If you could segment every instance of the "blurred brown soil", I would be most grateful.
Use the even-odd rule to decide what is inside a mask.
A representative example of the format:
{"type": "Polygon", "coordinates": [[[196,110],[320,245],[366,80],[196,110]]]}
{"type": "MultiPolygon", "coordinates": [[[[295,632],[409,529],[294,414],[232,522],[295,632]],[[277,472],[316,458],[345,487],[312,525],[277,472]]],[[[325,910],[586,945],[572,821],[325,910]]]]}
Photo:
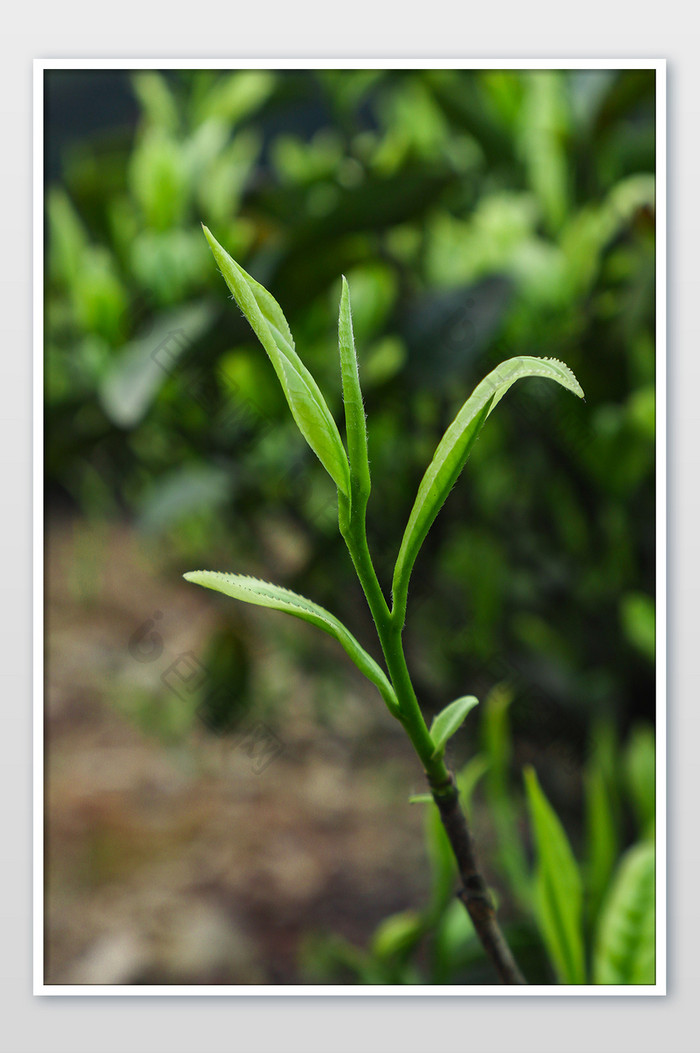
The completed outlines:
{"type": "Polygon", "coordinates": [[[246,625],[258,642],[254,685],[266,698],[262,725],[282,748],[262,771],[242,736],[217,736],[196,720],[179,733],[160,733],[157,708],[177,718],[180,701],[161,679],[179,654],[203,655],[223,609],[209,594],[156,569],[130,529],[67,523],[51,525],[47,546],[46,811],[46,943],[47,983],[120,984],[134,983],[297,984],[307,982],[299,952],[311,933],[337,933],[364,947],[375,927],[387,913],[424,904],[428,880],[422,833],[422,808],[408,805],[408,794],[422,790],[420,770],[378,697],[358,679],[342,652],[311,628],[293,621],[288,632],[307,633],[339,669],[337,696],[319,721],[309,674],[299,670],[289,649],[264,639],[270,612],[253,612],[246,625]],[[162,654],[151,658],[132,641],[149,618],[162,643],[162,654]]]}

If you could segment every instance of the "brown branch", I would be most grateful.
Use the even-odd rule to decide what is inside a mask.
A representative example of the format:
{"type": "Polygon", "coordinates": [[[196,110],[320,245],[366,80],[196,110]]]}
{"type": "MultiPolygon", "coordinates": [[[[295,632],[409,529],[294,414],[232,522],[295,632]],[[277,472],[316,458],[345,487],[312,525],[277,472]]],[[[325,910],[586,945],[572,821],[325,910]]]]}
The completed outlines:
{"type": "Polygon", "coordinates": [[[512,985],[527,983],[520,971],[497,921],[494,905],[478,866],[473,840],[454,780],[450,774],[449,782],[436,786],[430,780],[432,794],[440,813],[441,819],[456,859],[462,887],[458,895],[468,911],[478,937],[497,972],[501,983],[512,985]]]}

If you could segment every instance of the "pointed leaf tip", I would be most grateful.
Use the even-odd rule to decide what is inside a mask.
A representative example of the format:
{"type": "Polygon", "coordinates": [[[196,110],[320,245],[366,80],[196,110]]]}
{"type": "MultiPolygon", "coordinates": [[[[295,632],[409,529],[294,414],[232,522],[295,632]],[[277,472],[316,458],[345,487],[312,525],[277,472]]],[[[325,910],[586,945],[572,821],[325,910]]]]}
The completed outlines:
{"type": "Polygon", "coordinates": [[[350,494],[350,474],[347,456],[335,421],[315,380],[296,352],[293,338],[287,321],[278,303],[266,289],[246,272],[220,245],[204,224],[203,229],[217,264],[233,296],[268,355],[277,375],[298,428],[339,489],[348,498],[350,494]]]}
{"type": "Polygon", "coordinates": [[[342,275],[338,325],[338,340],[346,424],[346,432],[352,501],[361,507],[366,506],[371,487],[366,420],[359,376],[359,368],[354,338],[349,286],[346,279],[342,275]]]}
{"type": "Polygon", "coordinates": [[[287,613],[313,624],[335,638],[365,677],[376,686],[389,709],[396,716],[398,712],[398,704],[395,693],[383,671],[342,623],[332,614],[314,602],[287,589],[250,576],[201,570],[186,572],[183,576],[186,580],[245,602],[287,613]]]}

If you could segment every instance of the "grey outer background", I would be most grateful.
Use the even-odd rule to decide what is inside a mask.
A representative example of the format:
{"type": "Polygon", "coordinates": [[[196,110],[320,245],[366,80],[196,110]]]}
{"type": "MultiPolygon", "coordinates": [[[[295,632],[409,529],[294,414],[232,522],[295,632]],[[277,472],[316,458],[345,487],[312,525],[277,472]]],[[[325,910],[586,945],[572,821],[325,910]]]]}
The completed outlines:
{"type": "Polygon", "coordinates": [[[0,882],[0,1049],[5,1053],[142,1053],[216,1053],[223,1050],[420,1053],[444,1046],[487,1053],[658,1053],[689,1053],[698,1049],[700,902],[696,876],[700,871],[698,761],[700,676],[697,668],[700,592],[697,537],[700,532],[700,411],[695,402],[700,385],[698,330],[700,217],[698,213],[700,70],[696,55],[697,23],[689,4],[667,0],[653,24],[647,11],[604,0],[577,7],[541,0],[525,5],[508,1],[480,8],[436,0],[412,14],[390,2],[359,0],[349,6],[318,2],[266,3],[243,15],[236,4],[201,1],[194,9],[123,1],[115,7],[71,0],[53,6],[41,2],[10,10],[0,71],[4,142],[1,279],[1,422],[3,566],[0,618],[0,882]],[[670,564],[669,671],[669,995],[665,998],[477,998],[34,998],[31,992],[31,481],[31,60],[36,57],[164,56],[222,57],[224,47],[237,56],[409,57],[598,56],[666,57],[669,61],[669,542],[670,564]]]}

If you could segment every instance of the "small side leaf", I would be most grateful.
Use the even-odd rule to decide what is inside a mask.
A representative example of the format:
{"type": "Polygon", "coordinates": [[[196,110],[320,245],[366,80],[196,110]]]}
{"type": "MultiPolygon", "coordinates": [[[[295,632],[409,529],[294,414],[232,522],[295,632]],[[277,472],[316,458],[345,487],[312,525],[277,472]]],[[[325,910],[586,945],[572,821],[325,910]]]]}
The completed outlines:
{"type": "Polygon", "coordinates": [[[358,499],[365,505],[370,493],[370,477],[366,420],[359,378],[359,371],[354,338],[348,283],[343,275],[338,327],[339,349],[345,411],[347,444],[353,500],[358,499]]]}
{"type": "Polygon", "coordinates": [[[593,977],[595,985],[622,984],[634,985],[655,983],[655,856],[653,843],[647,841],[630,848],[622,858],[600,916],[593,961],[593,977]]]}
{"type": "Polygon", "coordinates": [[[485,420],[508,390],[520,378],[538,376],[554,380],[578,396],[583,398],[583,391],[568,366],[555,360],[524,356],[504,361],[480,383],[464,404],[439,443],[432,461],[423,477],[402,541],[394,572],[393,589],[395,608],[404,612],[410,575],[417,555],[433,522],[464,467],[485,420]]]}
{"type": "Polygon", "coordinates": [[[385,674],[340,621],[323,608],[309,600],[287,589],[247,576],[207,571],[195,571],[184,574],[185,579],[242,601],[291,614],[319,627],[337,640],[358,668],[378,689],[389,709],[395,716],[398,712],[398,703],[394,692],[385,674]]]}
{"type": "Polygon", "coordinates": [[[430,733],[434,746],[432,757],[444,754],[447,741],[460,727],[468,714],[478,703],[478,699],[473,696],[464,696],[451,703],[436,716],[431,724],[430,733]]]}
{"type": "Polygon", "coordinates": [[[282,310],[268,291],[241,268],[222,247],[204,225],[203,230],[221,272],[238,305],[249,322],[268,355],[276,372],[295,421],[305,439],[333,479],[339,489],[346,497],[350,497],[350,477],[347,456],[336,424],[322,394],[310,372],[304,365],[296,352],[291,332],[282,310]]]}
{"type": "Polygon", "coordinates": [[[584,949],[582,930],[582,887],[578,867],[563,827],[540,787],[534,769],[528,767],[524,774],[536,852],[535,900],[537,922],[561,982],[567,984],[582,984],[586,983],[584,949]]]}
{"type": "MultiPolygon", "coordinates": [[[[468,761],[456,775],[456,781],[463,809],[469,814],[473,793],[478,783],[489,768],[489,760],[483,754],[477,754],[468,761]]],[[[434,804],[434,799],[431,793],[421,793],[409,796],[409,804],[434,804]]]]}

